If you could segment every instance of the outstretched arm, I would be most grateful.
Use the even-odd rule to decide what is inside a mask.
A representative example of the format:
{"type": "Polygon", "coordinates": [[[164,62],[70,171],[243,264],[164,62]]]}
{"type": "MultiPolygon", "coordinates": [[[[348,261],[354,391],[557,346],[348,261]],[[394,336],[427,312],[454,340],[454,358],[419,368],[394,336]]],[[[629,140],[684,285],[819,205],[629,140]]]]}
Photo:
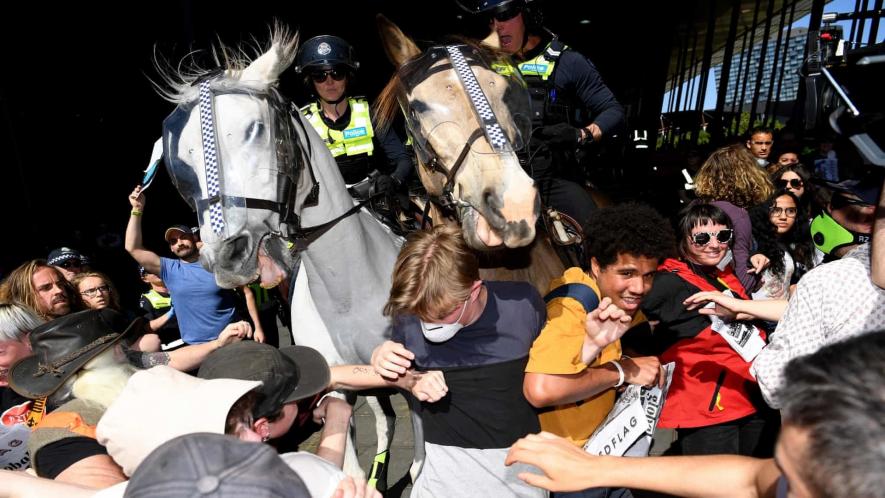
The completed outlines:
{"type": "Polygon", "coordinates": [[[136,261],[148,272],[159,275],[161,268],[161,264],[160,257],[155,253],[144,248],[142,240],[142,234],[141,221],[146,201],[144,195],[141,190],[141,186],[136,186],[128,198],[131,205],[131,212],[125,235],[125,248],[136,261]]]}
{"type": "Polygon", "coordinates": [[[369,365],[345,365],[331,367],[331,377],[330,388],[334,390],[340,389],[351,390],[359,390],[388,387],[398,388],[411,392],[419,401],[434,402],[445,396],[448,390],[443,373],[439,371],[420,372],[410,369],[404,374],[393,380],[381,376],[369,365]]]}
{"type": "Polygon", "coordinates": [[[747,457],[726,455],[706,456],[628,458],[590,455],[563,438],[547,433],[541,433],[520,439],[510,449],[505,462],[508,466],[517,462],[537,466],[545,475],[523,472],[518,476],[529,484],[553,491],[577,491],[595,487],[643,489],[682,497],[753,497],[774,497],[780,472],[772,459],[756,459],[747,457]]]}
{"type": "Polygon", "coordinates": [[[703,291],[695,294],[686,299],[683,303],[689,311],[711,302],[716,303],[714,307],[697,309],[700,314],[719,316],[731,320],[753,320],[758,319],[779,322],[788,304],[788,300],[747,300],[737,299],[717,291],[703,291]]]}
{"type": "Polygon", "coordinates": [[[873,283],[881,288],[885,289],[885,183],[883,183],[883,189],[880,193],[878,204],[876,209],[871,246],[871,275],[873,283]]]}

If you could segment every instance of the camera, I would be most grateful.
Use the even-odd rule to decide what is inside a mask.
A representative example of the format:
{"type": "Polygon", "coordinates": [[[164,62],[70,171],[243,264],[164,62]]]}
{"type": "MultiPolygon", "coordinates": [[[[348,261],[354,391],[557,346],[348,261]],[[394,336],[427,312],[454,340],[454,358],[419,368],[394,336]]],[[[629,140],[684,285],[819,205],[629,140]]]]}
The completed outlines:
{"type": "Polygon", "coordinates": [[[885,79],[885,43],[854,48],[843,36],[842,28],[834,23],[841,20],[880,17],[885,17],[885,10],[878,10],[850,13],[827,13],[823,15],[821,29],[809,32],[807,52],[808,56],[803,67],[803,78],[805,86],[804,117],[806,131],[824,131],[828,128],[849,139],[866,161],[879,166],[885,166],[885,154],[882,147],[885,142],[885,100],[881,84],[885,79]]]}

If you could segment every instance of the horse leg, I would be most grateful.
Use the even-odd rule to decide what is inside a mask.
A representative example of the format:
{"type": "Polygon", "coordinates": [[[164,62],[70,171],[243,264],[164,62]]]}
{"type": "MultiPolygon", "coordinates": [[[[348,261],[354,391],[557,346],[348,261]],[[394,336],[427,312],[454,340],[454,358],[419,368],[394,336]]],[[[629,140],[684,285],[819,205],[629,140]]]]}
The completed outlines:
{"type": "Polygon", "coordinates": [[[383,493],[387,488],[387,473],[390,456],[390,448],[395,430],[396,415],[391,403],[390,396],[366,396],[365,399],[367,404],[372,411],[375,419],[375,427],[377,438],[376,456],[374,456],[368,480],[371,485],[383,493]]]}
{"type": "MultiPolygon", "coordinates": [[[[360,465],[357,455],[356,444],[356,426],[355,419],[352,415],[350,422],[350,429],[347,436],[345,445],[344,456],[343,470],[346,475],[361,479],[365,479],[365,474],[360,465]]],[[[356,400],[356,394],[350,392],[342,396],[353,406],[356,400]]]]}
{"type": "Polygon", "coordinates": [[[410,414],[413,431],[414,450],[413,461],[409,469],[409,473],[412,483],[415,483],[423,467],[426,454],[425,453],[423,430],[423,424],[414,405],[419,402],[411,396],[407,396],[410,406],[410,414]]]}

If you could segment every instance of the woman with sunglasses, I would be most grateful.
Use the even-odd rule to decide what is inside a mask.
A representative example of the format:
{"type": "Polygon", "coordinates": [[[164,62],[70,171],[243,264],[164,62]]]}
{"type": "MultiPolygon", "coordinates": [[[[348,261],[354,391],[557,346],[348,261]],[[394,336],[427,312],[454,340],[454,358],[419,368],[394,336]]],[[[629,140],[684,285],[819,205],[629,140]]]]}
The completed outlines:
{"type": "Polygon", "coordinates": [[[758,276],[768,263],[767,257],[757,254],[750,255],[753,245],[751,224],[747,210],[751,207],[763,202],[774,192],[774,187],[763,169],[759,168],[753,155],[740,143],[715,150],[700,168],[695,180],[697,194],[703,201],[711,203],[723,210],[733,223],[734,239],[730,261],[733,265],[735,274],[747,292],[752,292],[758,285],[758,276]]]}
{"type": "Polygon", "coordinates": [[[642,353],[659,355],[661,363],[675,362],[676,368],[658,426],[676,429],[683,454],[733,454],[763,456],[773,448],[774,437],[762,437],[767,421],[758,415],[754,399],[759,397],[758,386],[749,371],[752,358],[765,344],[766,334],[748,322],[737,320],[729,321],[685,308],[684,301],[700,291],[725,293],[739,299],[750,299],[730,267],[718,268],[734,239],[732,223],[724,211],[712,204],[696,203],[683,210],[677,229],[679,259],[669,258],[660,266],[651,290],[641,303],[641,310],[654,326],[648,345],[652,349],[642,353]]]}
{"type": "Polygon", "coordinates": [[[814,185],[811,181],[811,176],[805,166],[797,163],[784,166],[776,170],[771,176],[772,181],[778,190],[787,190],[794,194],[800,201],[799,209],[803,212],[805,219],[810,220],[820,209],[813,209],[813,206],[816,201],[816,192],[814,185]]]}
{"type": "MultiPolygon", "coordinates": [[[[348,187],[359,184],[392,194],[407,180],[413,167],[411,158],[402,142],[393,132],[379,133],[374,126],[374,118],[370,111],[370,104],[365,98],[349,96],[348,91],[359,65],[355,59],[353,46],[339,36],[321,35],[310,39],[302,44],[297,55],[296,70],[304,76],[304,84],[317,99],[300,110],[324,141],[335,159],[348,187]],[[372,175],[372,182],[362,182],[377,170],[385,173],[372,175]],[[379,164],[378,156],[384,156],[388,164],[379,164]],[[383,154],[376,154],[379,148],[383,154]]],[[[359,193],[360,198],[370,193],[368,188],[359,193]]]]}
{"type": "Polygon", "coordinates": [[[97,309],[110,308],[116,311],[122,311],[120,305],[119,296],[115,287],[108,277],[102,273],[98,272],[89,272],[76,275],[72,281],[72,284],[80,295],[83,302],[88,309],[97,309]]]}

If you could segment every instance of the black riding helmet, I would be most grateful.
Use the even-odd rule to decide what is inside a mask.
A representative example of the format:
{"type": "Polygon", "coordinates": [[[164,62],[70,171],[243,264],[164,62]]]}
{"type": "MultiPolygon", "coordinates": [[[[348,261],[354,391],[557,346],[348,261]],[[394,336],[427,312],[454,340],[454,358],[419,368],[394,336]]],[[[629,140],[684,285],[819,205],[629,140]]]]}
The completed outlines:
{"type": "Polygon", "coordinates": [[[348,42],[339,37],[331,35],[320,35],[305,41],[300,47],[296,59],[295,71],[301,73],[307,73],[313,70],[320,70],[344,66],[353,72],[359,69],[359,62],[355,60],[355,56],[353,48],[348,42]]]}
{"type": "Polygon", "coordinates": [[[493,16],[498,17],[502,20],[514,17],[519,13],[523,13],[523,19],[529,31],[535,32],[542,28],[543,20],[542,10],[537,6],[538,0],[456,0],[459,6],[472,14],[493,16]]]}

